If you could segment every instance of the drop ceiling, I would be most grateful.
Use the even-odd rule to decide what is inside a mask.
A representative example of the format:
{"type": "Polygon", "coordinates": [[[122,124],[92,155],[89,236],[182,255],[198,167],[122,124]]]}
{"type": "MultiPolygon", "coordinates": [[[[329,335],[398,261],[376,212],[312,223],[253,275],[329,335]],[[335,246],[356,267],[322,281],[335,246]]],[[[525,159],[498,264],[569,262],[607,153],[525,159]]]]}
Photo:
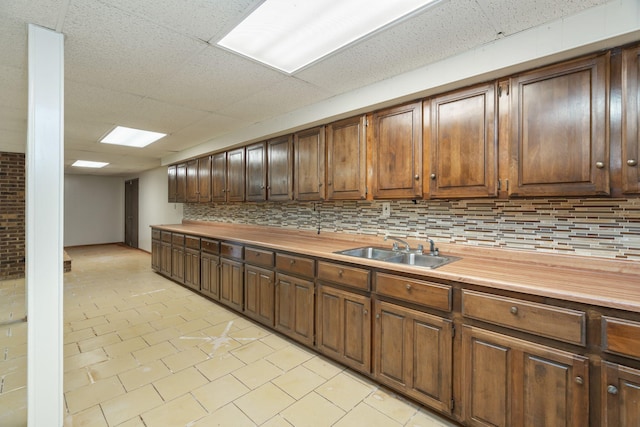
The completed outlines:
{"type": "Polygon", "coordinates": [[[238,133],[258,123],[273,120],[297,110],[393,77],[534,27],[572,15],[607,2],[603,0],[443,0],[427,10],[337,53],[293,75],[288,75],[216,47],[216,42],[262,2],[257,0],[13,0],[0,2],[0,151],[24,152],[26,147],[27,107],[27,23],[33,23],[65,34],[65,172],[129,176],[161,165],[163,159],[217,138],[238,133]],[[142,149],[99,144],[98,140],[117,125],[168,133],[167,137],[142,149]],[[70,166],[77,159],[110,162],[109,166],[96,170],[72,170],[70,166]]]}

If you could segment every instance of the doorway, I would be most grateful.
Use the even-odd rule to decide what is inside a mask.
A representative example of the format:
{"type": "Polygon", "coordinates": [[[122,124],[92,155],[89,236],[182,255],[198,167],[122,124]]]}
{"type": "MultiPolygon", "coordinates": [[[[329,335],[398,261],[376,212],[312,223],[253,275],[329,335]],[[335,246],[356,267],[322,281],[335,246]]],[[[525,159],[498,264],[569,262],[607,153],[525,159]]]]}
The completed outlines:
{"type": "Polygon", "coordinates": [[[138,179],[133,179],[125,182],[125,236],[124,243],[129,246],[134,248],[138,248],[138,179]]]}

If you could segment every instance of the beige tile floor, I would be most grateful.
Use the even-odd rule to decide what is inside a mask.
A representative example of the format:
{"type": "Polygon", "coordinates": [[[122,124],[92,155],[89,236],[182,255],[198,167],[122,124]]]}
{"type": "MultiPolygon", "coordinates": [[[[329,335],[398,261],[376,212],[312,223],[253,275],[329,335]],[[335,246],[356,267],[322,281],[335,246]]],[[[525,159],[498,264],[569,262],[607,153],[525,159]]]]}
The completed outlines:
{"type": "MultiPolygon", "coordinates": [[[[449,426],[453,425],[382,388],[367,379],[152,272],[148,253],[115,245],[68,249],[73,260],[72,271],[65,274],[64,319],[64,366],[65,426],[120,426],[124,427],[221,426],[237,427],[248,426],[334,426],[338,427],[449,426]]],[[[26,426],[26,322],[0,327],[0,427],[26,426]]],[[[24,317],[24,280],[0,281],[0,321],[24,317]]]]}

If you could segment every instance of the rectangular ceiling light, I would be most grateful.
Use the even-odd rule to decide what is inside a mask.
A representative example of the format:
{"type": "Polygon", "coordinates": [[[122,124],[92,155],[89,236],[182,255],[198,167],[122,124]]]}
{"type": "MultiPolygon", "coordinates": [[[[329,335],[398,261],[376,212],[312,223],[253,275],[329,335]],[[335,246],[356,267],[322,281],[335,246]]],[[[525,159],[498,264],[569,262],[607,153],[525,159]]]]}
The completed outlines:
{"type": "Polygon", "coordinates": [[[121,145],[125,146],[142,148],[158,140],[167,134],[142,130],[119,126],[117,126],[99,142],[103,143],[121,145]]]}
{"type": "Polygon", "coordinates": [[[288,73],[292,73],[346,46],[415,12],[436,0],[306,0],[267,0],[254,11],[220,41],[218,45],[265,64],[288,73]]]}
{"type": "Polygon", "coordinates": [[[94,168],[101,168],[109,164],[110,163],[102,162],[98,162],[82,160],[77,160],[71,165],[75,167],[94,168]]]}

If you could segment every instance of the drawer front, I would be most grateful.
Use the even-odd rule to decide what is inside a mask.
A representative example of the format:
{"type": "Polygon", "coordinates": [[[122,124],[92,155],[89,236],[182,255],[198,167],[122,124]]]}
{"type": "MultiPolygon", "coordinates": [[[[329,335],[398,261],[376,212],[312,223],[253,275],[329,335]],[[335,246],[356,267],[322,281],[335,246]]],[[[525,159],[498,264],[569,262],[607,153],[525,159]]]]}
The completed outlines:
{"type": "Polygon", "coordinates": [[[472,318],[530,333],[541,336],[584,346],[586,338],[586,314],[581,311],[562,308],[515,299],[466,290],[463,290],[463,315],[472,318]]]}
{"type": "Polygon", "coordinates": [[[171,232],[163,231],[161,233],[161,238],[163,242],[171,243],[172,236],[171,232]]]}
{"type": "Polygon", "coordinates": [[[185,246],[190,249],[199,250],[200,250],[200,238],[197,237],[187,236],[185,238],[185,246]]]}
{"type": "Polygon", "coordinates": [[[161,238],[161,231],[156,229],[152,229],[152,239],[155,240],[160,240],[161,238]]]}
{"type": "Polygon", "coordinates": [[[313,259],[278,253],[276,256],[276,268],[281,271],[308,277],[313,277],[315,270],[315,262],[313,259]]]}
{"type": "Polygon", "coordinates": [[[201,250],[204,252],[212,254],[219,254],[220,252],[219,242],[215,240],[206,239],[202,239],[201,244],[201,250]]]}
{"type": "Polygon", "coordinates": [[[452,307],[452,286],[426,281],[417,280],[400,276],[382,273],[376,273],[376,293],[380,295],[391,297],[421,305],[445,311],[451,311],[452,307]]]}
{"type": "Polygon", "coordinates": [[[220,246],[220,255],[229,258],[233,258],[243,260],[243,246],[224,242],[220,246]]]}
{"type": "Polygon", "coordinates": [[[370,291],[369,280],[370,273],[368,270],[320,261],[318,263],[318,278],[323,280],[340,284],[354,288],[370,291]]]}
{"type": "Polygon", "coordinates": [[[640,323],[627,320],[603,316],[602,320],[603,324],[603,347],[604,351],[628,356],[636,358],[640,358],[640,323]]]}
{"type": "Polygon", "coordinates": [[[253,248],[245,248],[245,262],[256,265],[264,266],[269,267],[273,267],[274,261],[275,256],[273,251],[264,250],[253,248]]]}
{"type": "Polygon", "coordinates": [[[185,238],[186,237],[182,234],[178,234],[174,233],[172,236],[172,244],[175,245],[180,246],[184,246],[185,238]]]}

